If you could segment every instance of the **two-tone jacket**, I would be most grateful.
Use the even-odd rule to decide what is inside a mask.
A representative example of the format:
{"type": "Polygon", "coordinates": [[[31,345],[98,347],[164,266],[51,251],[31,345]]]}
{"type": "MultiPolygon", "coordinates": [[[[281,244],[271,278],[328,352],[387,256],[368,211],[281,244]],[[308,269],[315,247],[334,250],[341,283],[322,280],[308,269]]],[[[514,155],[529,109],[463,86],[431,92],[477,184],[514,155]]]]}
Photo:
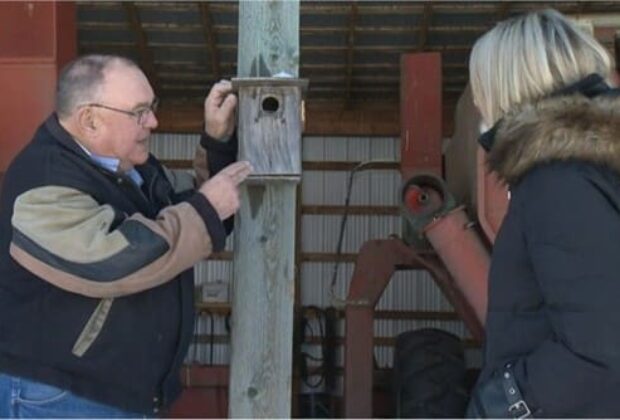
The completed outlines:
{"type": "Polygon", "coordinates": [[[577,89],[570,89],[509,113],[495,128],[490,142],[489,165],[510,186],[511,196],[508,210],[494,245],[489,280],[489,293],[484,366],[470,405],[479,415],[493,417],[525,416],[530,412],[535,417],[620,417],[620,96],[595,75],[577,84],[577,89]],[[487,404],[495,398],[495,403],[503,398],[503,410],[495,411],[487,404]]]}
{"type": "Polygon", "coordinates": [[[213,207],[203,195],[193,191],[183,194],[175,191],[164,170],[154,157],[136,168],[144,181],[141,187],[125,175],[108,171],[94,162],[60,125],[53,114],[40,126],[33,139],[14,160],[5,175],[0,202],[0,372],[27,378],[69,390],[78,395],[130,411],[154,415],[173,401],[180,392],[179,369],[187,351],[193,330],[193,264],[224,246],[226,232],[213,207]]]}

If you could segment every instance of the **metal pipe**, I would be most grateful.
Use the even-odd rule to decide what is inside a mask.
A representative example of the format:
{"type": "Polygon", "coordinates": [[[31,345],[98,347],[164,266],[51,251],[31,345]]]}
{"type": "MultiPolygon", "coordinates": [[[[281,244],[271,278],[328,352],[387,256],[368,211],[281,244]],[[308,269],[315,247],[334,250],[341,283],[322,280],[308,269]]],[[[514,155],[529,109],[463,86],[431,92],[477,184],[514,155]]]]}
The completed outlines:
{"type": "Polygon", "coordinates": [[[487,311],[488,275],[490,264],[490,257],[489,252],[475,231],[464,210],[464,206],[460,206],[455,209],[433,221],[424,229],[424,233],[466,299],[473,308],[480,323],[484,325],[487,311]]]}

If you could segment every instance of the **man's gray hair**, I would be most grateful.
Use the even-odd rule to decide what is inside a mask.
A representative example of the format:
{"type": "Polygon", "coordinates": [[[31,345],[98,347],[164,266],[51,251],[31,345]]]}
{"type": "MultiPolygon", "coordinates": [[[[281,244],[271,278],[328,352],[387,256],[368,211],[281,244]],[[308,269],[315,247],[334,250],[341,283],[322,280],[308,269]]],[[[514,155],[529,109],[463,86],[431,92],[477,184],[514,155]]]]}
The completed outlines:
{"type": "Polygon", "coordinates": [[[93,54],[80,57],[67,64],[63,69],[58,80],[56,94],[56,102],[55,107],[59,118],[65,118],[72,114],[78,106],[88,103],[95,102],[98,100],[99,91],[103,84],[105,79],[104,71],[110,66],[119,64],[131,67],[139,67],[131,60],[124,57],[112,55],[97,55],[93,54]]]}

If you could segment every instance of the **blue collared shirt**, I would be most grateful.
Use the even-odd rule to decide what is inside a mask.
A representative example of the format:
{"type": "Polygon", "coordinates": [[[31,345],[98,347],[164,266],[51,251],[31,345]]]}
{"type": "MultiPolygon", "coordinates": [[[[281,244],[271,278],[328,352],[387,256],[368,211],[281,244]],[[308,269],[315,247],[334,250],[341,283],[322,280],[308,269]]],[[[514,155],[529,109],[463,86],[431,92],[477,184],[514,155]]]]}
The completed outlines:
{"type": "MultiPolygon", "coordinates": [[[[114,173],[118,173],[118,171],[120,164],[120,160],[116,158],[96,155],[91,152],[79,142],[80,141],[75,140],[76,142],[93,161],[100,166],[114,173]]],[[[139,172],[134,168],[133,168],[124,174],[127,176],[139,187],[145,182],[139,172]]]]}

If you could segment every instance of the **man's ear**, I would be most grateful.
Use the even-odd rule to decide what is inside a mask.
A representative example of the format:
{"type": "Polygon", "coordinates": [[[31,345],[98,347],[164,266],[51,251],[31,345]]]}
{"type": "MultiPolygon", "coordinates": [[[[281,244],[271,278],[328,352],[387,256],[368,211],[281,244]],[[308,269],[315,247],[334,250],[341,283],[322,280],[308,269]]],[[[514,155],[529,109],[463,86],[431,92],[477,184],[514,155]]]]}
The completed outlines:
{"type": "Polygon", "coordinates": [[[77,115],[77,122],[79,126],[80,131],[84,132],[90,136],[96,134],[99,123],[96,113],[92,109],[91,107],[86,106],[79,109],[77,115]]]}

